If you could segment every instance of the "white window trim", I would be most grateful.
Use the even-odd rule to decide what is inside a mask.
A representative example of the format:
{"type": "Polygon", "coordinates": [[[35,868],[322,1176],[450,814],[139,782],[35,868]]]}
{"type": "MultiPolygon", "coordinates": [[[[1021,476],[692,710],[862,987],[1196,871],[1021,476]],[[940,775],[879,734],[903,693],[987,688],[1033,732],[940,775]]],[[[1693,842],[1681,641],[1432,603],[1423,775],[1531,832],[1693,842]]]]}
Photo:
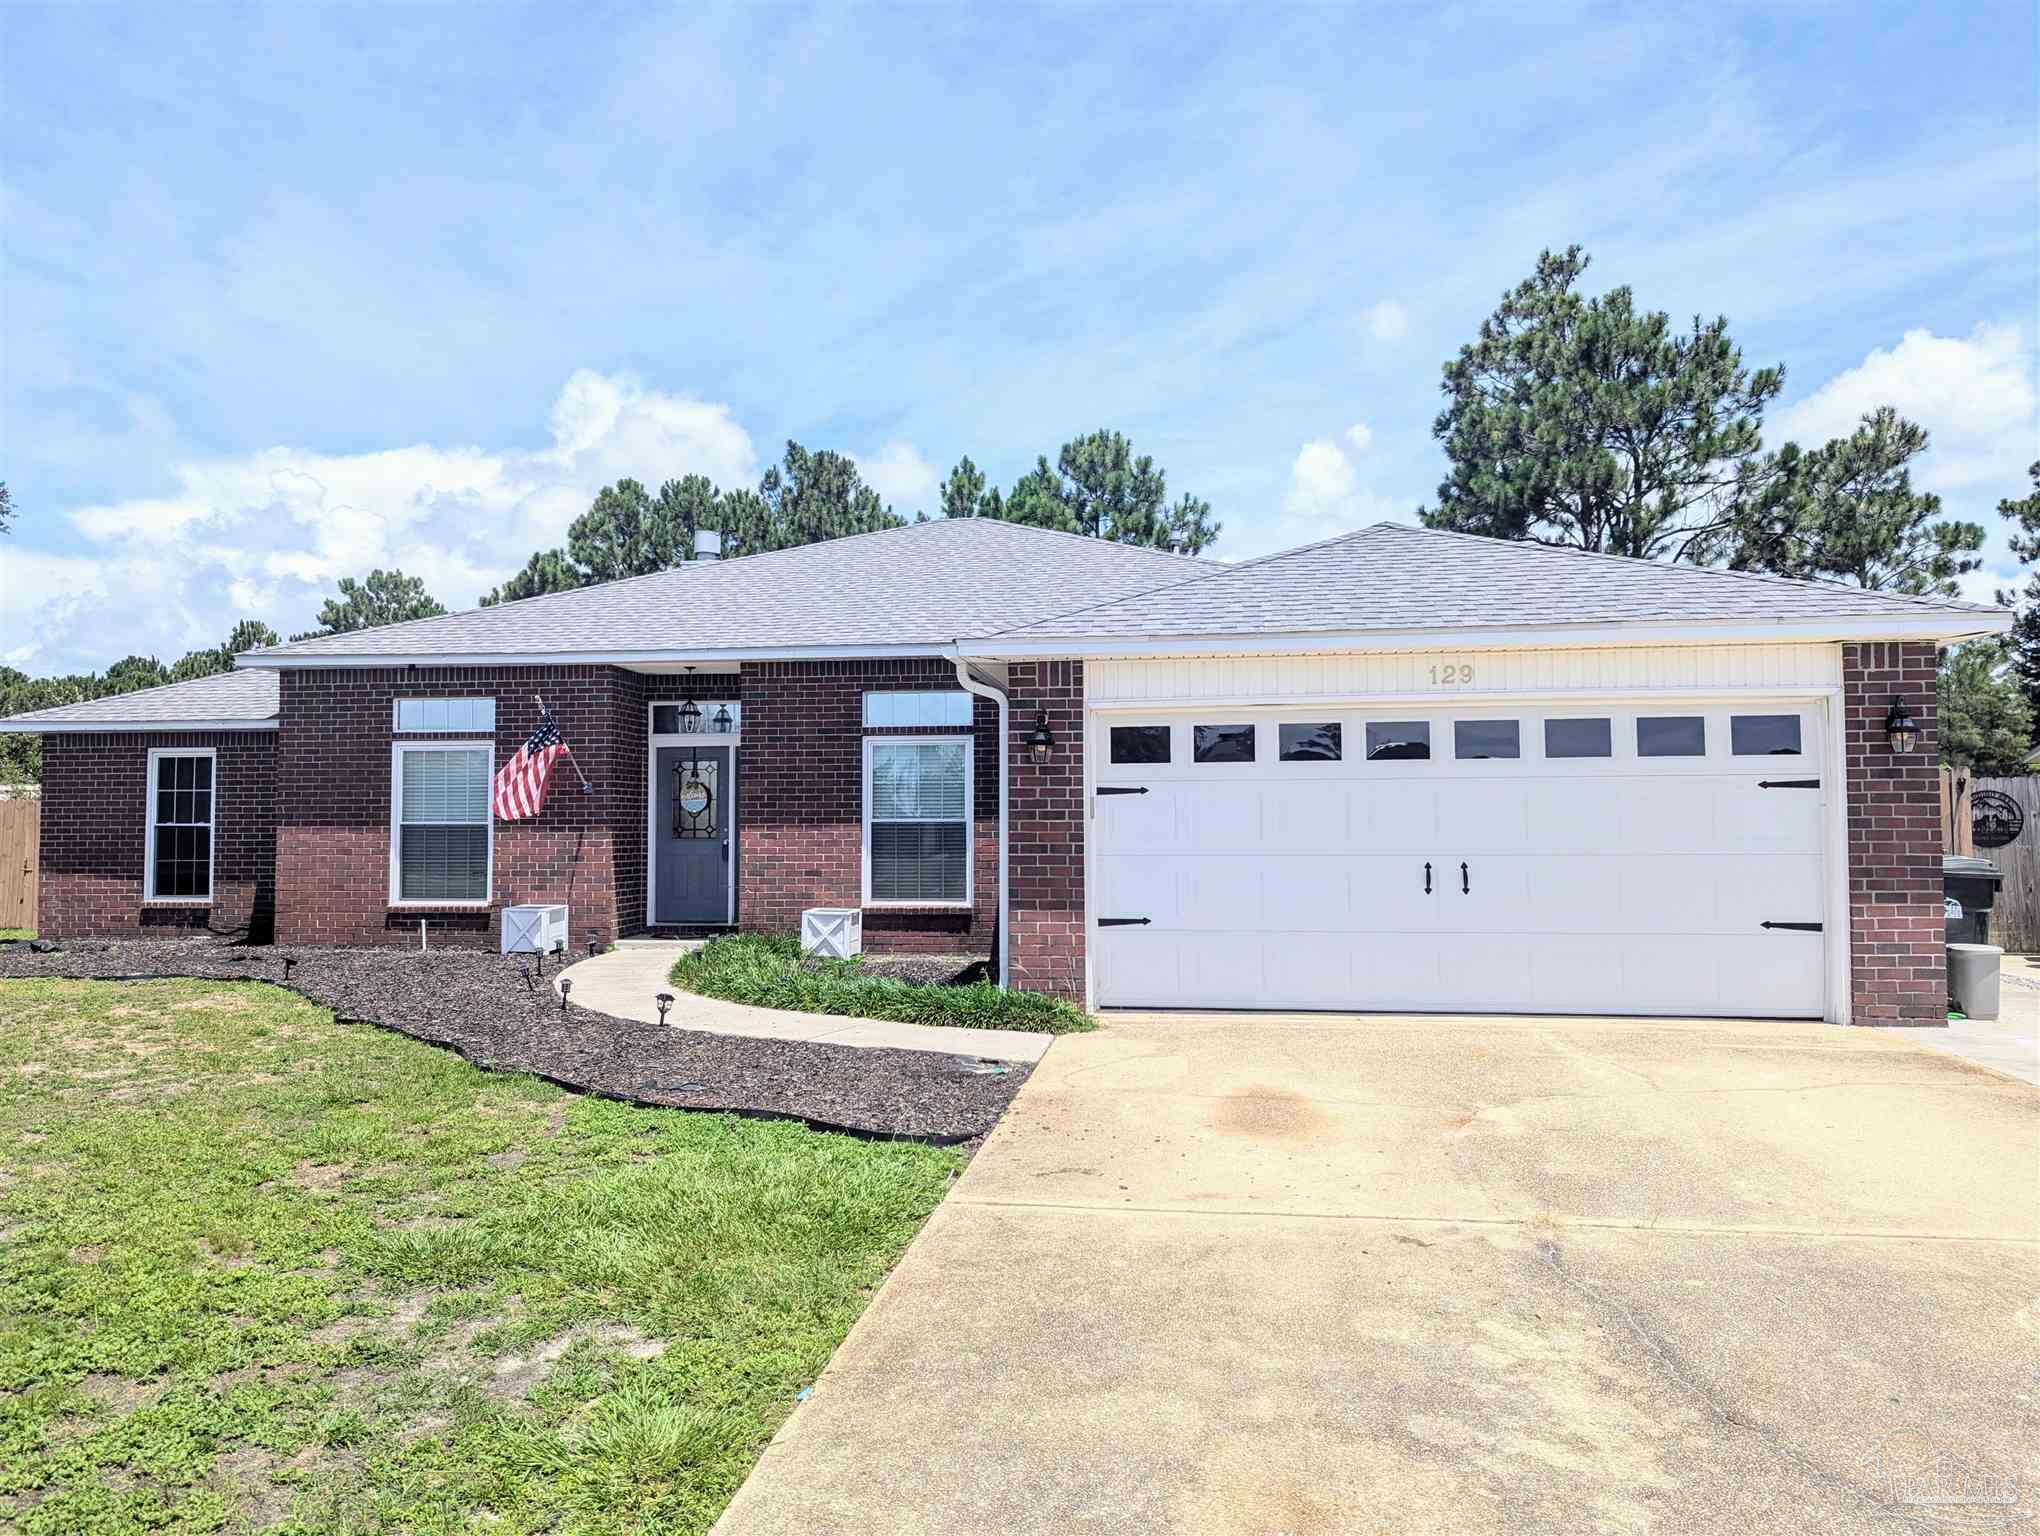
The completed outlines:
{"type": "Polygon", "coordinates": [[[400,845],[402,782],[402,759],[407,752],[479,750],[488,754],[491,778],[491,797],[493,801],[493,776],[496,770],[494,739],[450,739],[435,737],[423,740],[399,741],[392,746],[389,810],[389,848],[388,905],[393,909],[442,910],[483,910],[493,906],[494,805],[485,821],[486,833],[486,862],[489,890],[482,898],[454,900],[432,899],[406,899],[401,896],[400,845]]]}
{"type": "Polygon", "coordinates": [[[975,832],[974,737],[961,731],[938,734],[867,736],[863,740],[861,828],[861,906],[872,909],[971,910],[975,908],[975,832]],[[871,849],[873,752],[875,748],[923,744],[960,744],[964,747],[964,760],[965,896],[961,899],[874,899],[871,889],[872,857],[871,849]]]}
{"type": "Polygon", "coordinates": [[[145,808],[145,855],[143,901],[145,905],[175,907],[209,907],[214,904],[216,889],[215,867],[216,863],[219,778],[216,748],[155,748],[148,751],[145,808]],[[158,762],[167,758],[203,758],[212,762],[211,791],[209,796],[207,896],[154,896],[156,854],[158,762]]]}

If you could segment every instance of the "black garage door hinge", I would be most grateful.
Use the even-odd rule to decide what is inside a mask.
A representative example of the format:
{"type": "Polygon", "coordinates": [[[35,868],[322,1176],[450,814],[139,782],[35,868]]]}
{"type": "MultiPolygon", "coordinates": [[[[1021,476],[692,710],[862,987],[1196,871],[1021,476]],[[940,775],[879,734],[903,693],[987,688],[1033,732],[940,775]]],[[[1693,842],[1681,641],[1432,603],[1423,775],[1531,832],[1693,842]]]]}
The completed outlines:
{"type": "Polygon", "coordinates": [[[1786,922],[1765,920],[1760,926],[1767,930],[1786,930],[1816,932],[1823,931],[1823,924],[1815,922],[1786,922]]]}
{"type": "Polygon", "coordinates": [[[1151,924],[1151,919],[1146,917],[1138,918],[1100,918],[1096,920],[1098,927],[1143,926],[1151,924]]]}
{"type": "Polygon", "coordinates": [[[1097,795],[1120,795],[1139,794],[1143,795],[1149,792],[1148,788],[1144,786],[1137,787],[1121,786],[1099,786],[1096,790],[1097,795]]]}
{"type": "Polygon", "coordinates": [[[1758,787],[1762,789],[1818,789],[1821,781],[1817,778],[1801,779],[1773,781],[1769,780],[1759,781],[1758,787]]]}

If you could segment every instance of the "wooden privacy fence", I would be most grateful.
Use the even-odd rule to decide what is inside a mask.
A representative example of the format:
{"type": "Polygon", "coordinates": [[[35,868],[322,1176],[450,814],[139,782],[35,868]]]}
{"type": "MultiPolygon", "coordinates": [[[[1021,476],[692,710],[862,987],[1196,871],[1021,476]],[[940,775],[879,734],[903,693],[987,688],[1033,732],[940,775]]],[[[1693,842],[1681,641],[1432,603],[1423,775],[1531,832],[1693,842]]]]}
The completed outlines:
{"type": "Polygon", "coordinates": [[[1987,857],[1997,865],[2005,878],[1990,919],[1990,941],[2009,951],[2029,953],[2040,950],[2040,776],[1974,777],[1966,770],[1945,768],[1940,772],[1945,851],[1987,857]],[[1975,847],[1971,831],[1971,797],[1980,789],[2001,792],[2017,802],[2025,813],[2026,827],[2012,843],[1995,849],[1975,847]]]}
{"type": "Polygon", "coordinates": [[[17,929],[36,930],[38,916],[37,877],[38,865],[40,802],[34,798],[0,800],[0,930],[17,929]]]}

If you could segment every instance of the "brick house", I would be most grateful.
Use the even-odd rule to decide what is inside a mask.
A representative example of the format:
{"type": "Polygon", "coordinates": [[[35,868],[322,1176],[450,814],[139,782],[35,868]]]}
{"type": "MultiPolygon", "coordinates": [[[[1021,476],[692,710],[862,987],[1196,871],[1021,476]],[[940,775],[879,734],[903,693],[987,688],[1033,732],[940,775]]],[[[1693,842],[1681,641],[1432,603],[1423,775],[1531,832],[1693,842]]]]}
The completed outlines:
{"type": "Polygon", "coordinates": [[[860,908],[866,949],[984,953],[1011,984],[1112,1006],[1803,1016],[1872,1023],[1945,1017],[1933,680],[1939,645],[2007,628],[2000,609],[1470,538],[1390,524],[1230,567],[988,520],[909,527],[249,653],[230,674],[0,721],[45,734],[41,905],[51,936],[126,935],[197,927],[296,944],[495,944],[506,905],[565,902],[575,940],[694,930],[794,931],[811,906],[860,908]],[[537,725],[546,708],[571,749],[538,816],[502,821],[490,814],[490,781],[537,725]]]}

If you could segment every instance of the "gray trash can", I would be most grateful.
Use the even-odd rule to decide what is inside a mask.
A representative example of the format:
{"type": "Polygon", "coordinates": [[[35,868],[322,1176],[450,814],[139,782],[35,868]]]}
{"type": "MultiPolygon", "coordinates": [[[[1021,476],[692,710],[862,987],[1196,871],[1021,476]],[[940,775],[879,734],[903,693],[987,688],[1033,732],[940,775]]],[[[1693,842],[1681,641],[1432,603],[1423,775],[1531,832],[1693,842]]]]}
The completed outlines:
{"type": "Polygon", "coordinates": [[[1992,860],[1980,857],[1948,854],[1943,857],[1944,897],[1958,904],[1961,910],[1958,917],[1951,909],[1945,920],[1945,942],[1950,943],[1986,944],[1989,940],[1989,917],[2003,880],[2002,872],[1992,860]]]}
{"type": "Polygon", "coordinates": [[[1958,943],[1947,945],[1948,983],[1953,1008],[1970,1019],[1995,1020],[1999,1015],[2000,971],[2002,950],[1993,945],[1958,943]]]}

